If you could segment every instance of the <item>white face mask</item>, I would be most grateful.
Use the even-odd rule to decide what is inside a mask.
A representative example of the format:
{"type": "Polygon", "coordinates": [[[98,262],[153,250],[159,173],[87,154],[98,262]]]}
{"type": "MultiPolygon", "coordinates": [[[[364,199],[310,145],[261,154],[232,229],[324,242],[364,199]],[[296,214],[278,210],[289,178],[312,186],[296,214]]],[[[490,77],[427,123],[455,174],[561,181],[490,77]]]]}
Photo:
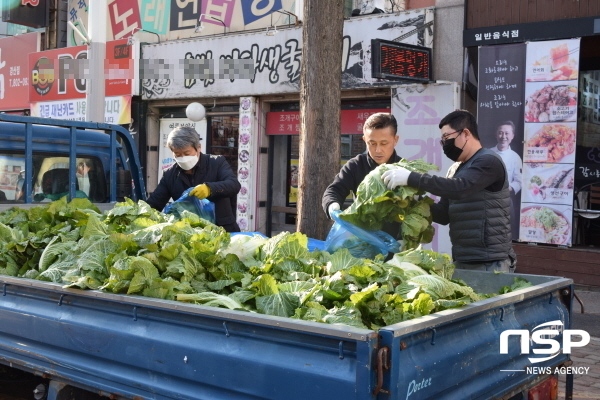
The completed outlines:
{"type": "Polygon", "coordinates": [[[180,167],[186,171],[192,169],[197,163],[199,159],[199,155],[195,155],[193,156],[175,157],[175,160],[180,167]]]}

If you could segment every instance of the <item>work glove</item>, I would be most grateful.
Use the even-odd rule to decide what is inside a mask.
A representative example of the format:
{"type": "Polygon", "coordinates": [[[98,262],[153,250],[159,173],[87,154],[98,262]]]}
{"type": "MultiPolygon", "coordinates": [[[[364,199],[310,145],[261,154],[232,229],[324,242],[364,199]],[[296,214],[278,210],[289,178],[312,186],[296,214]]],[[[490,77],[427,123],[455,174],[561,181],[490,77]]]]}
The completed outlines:
{"type": "Polygon", "coordinates": [[[195,196],[196,197],[201,200],[206,198],[210,196],[211,192],[211,191],[208,185],[204,184],[200,184],[190,191],[189,195],[195,196]]]}
{"type": "Polygon", "coordinates": [[[408,178],[411,172],[405,168],[401,167],[396,167],[398,168],[388,170],[382,174],[382,178],[385,184],[389,190],[393,190],[399,186],[406,186],[407,184],[408,178]]]}
{"type": "Polygon", "coordinates": [[[331,219],[332,214],[336,211],[338,211],[340,210],[340,206],[338,203],[334,202],[328,206],[328,213],[331,219]]]}

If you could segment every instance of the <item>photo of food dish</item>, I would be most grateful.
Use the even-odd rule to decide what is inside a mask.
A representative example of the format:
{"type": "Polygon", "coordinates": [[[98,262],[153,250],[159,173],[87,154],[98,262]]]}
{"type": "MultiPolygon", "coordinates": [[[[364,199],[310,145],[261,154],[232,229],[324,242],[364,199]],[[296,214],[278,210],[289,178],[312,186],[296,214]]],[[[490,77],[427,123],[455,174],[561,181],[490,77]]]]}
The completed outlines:
{"type": "Polygon", "coordinates": [[[535,42],[529,43],[527,50],[527,67],[526,81],[560,81],[577,79],[578,74],[580,40],[556,40],[552,41],[535,42]]]}
{"type": "Polygon", "coordinates": [[[578,90],[575,81],[574,84],[554,83],[530,84],[526,85],[526,99],[525,122],[550,122],[575,121],[577,116],[577,96],[578,90]]]}
{"type": "Polygon", "coordinates": [[[536,205],[525,207],[521,210],[520,221],[520,240],[525,241],[533,241],[543,243],[562,245],[568,245],[571,241],[571,225],[569,219],[565,216],[566,214],[549,207],[536,205]]]}
{"type": "Polygon", "coordinates": [[[525,203],[538,203],[571,204],[573,199],[574,179],[574,166],[567,164],[525,163],[523,168],[522,193],[522,201],[525,203]]]}
{"type": "Polygon", "coordinates": [[[576,143],[576,123],[569,124],[545,124],[541,127],[536,124],[527,124],[526,127],[524,153],[524,162],[569,163],[574,162],[576,143]]]}

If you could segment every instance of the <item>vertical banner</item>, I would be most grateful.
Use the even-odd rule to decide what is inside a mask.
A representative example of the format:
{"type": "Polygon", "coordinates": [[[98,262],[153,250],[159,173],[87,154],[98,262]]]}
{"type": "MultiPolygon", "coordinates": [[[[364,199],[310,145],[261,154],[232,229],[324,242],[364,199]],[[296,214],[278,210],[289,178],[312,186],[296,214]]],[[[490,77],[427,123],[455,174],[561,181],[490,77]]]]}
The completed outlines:
{"type": "Polygon", "coordinates": [[[522,166],[524,129],[523,128],[525,89],[525,66],[526,44],[511,44],[507,45],[480,47],[479,52],[479,75],[478,126],[482,147],[491,149],[501,157],[507,170],[511,199],[511,231],[513,240],[519,240],[519,226],[520,204],[522,200],[522,166]]]}
{"type": "Polygon", "coordinates": [[[206,119],[196,122],[194,122],[186,118],[165,118],[160,120],[160,139],[158,153],[159,151],[158,183],[161,179],[165,170],[171,167],[175,162],[172,152],[167,145],[167,138],[169,133],[174,129],[180,126],[188,126],[194,128],[198,133],[200,137],[201,151],[206,152],[206,141],[207,123],[206,119]]]}
{"type": "Polygon", "coordinates": [[[240,104],[239,119],[240,123],[239,127],[238,166],[238,179],[241,185],[240,191],[237,197],[237,223],[242,231],[254,231],[254,216],[256,192],[257,185],[253,183],[253,179],[257,179],[256,173],[257,147],[256,138],[253,138],[254,127],[256,123],[255,116],[256,99],[253,97],[240,97],[240,104]]]}
{"type": "MultiPolygon", "coordinates": [[[[420,159],[438,166],[440,171],[430,171],[434,174],[444,176],[453,162],[444,156],[440,142],[440,132],[438,125],[442,118],[460,107],[459,95],[459,87],[457,83],[443,84],[416,84],[402,85],[392,89],[392,113],[397,120],[400,139],[396,147],[397,154],[409,160],[420,159]]],[[[448,226],[434,224],[436,232],[432,243],[424,246],[438,252],[451,254],[451,246],[448,226]]],[[[438,197],[432,196],[436,201],[438,197]]]]}
{"type": "Polygon", "coordinates": [[[524,155],[523,188],[523,200],[520,219],[520,241],[543,243],[570,246],[572,242],[572,211],[574,183],[578,92],[579,57],[580,39],[532,42],[527,45],[526,72],[526,88],[524,155]]]}

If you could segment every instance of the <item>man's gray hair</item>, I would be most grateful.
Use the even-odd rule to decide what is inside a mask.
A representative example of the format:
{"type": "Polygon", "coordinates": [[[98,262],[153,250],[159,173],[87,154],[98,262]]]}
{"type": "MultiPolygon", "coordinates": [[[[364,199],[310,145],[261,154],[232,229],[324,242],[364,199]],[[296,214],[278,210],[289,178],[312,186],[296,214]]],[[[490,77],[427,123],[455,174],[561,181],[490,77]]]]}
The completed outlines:
{"type": "Polygon", "coordinates": [[[195,149],[200,149],[200,136],[194,128],[186,126],[179,126],[171,131],[168,136],[167,141],[167,146],[172,150],[176,149],[180,150],[185,148],[191,146],[195,149]]]}

